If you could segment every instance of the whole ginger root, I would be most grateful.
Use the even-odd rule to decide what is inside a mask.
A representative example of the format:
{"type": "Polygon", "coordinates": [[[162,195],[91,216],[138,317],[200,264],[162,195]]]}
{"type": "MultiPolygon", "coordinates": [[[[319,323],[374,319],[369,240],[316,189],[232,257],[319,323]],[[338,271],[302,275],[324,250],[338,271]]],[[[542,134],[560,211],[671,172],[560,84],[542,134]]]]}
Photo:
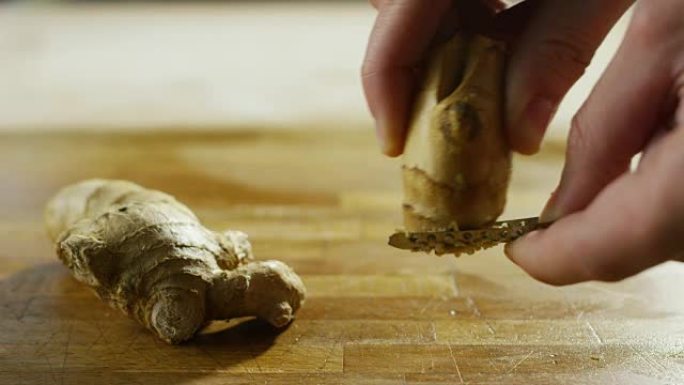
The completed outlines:
{"type": "Polygon", "coordinates": [[[502,126],[503,114],[505,51],[504,43],[479,35],[460,34],[444,45],[435,55],[417,99],[403,158],[404,203],[403,207],[406,230],[410,232],[438,231],[447,229],[460,230],[476,229],[494,223],[504,209],[511,170],[511,153],[502,126]]]}
{"type": "Polygon", "coordinates": [[[170,343],[180,343],[191,338],[212,320],[224,320],[244,316],[257,316],[277,327],[287,326],[304,300],[305,290],[303,283],[290,267],[279,261],[255,261],[246,234],[238,231],[214,232],[204,228],[189,209],[169,195],[124,181],[106,180],[88,180],[62,189],[48,204],[46,211],[46,224],[60,259],[71,271],[76,279],[92,288],[100,298],[131,316],[162,339],[170,343]]]}

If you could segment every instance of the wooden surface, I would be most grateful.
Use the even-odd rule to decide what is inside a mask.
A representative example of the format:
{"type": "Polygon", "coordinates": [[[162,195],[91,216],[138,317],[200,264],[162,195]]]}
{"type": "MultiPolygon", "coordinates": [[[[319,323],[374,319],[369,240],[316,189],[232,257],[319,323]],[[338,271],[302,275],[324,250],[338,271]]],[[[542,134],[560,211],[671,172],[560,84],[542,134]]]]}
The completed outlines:
{"type": "MultiPolygon", "coordinates": [[[[0,384],[460,384],[684,384],[684,301],[681,294],[684,267],[671,263],[619,284],[590,283],[564,288],[549,287],[531,280],[506,259],[499,248],[458,260],[396,251],[385,245],[387,235],[400,225],[398,162],[379,157],[371,132],[269,132],[262,130],[234,130],[230,133],[107,135],[82,134],[6,135],[0,137],[0,384]],[[76,282],[57,261],[42,227],[41,212],[46,199],[62,185],[90,177],[126,178],[173,194],[193,208],[209,227],[242,229],[250,234],[258,258],[280,258],[293,266],[303,277],[310,294],[296,321],[281,333],[252,320],[236,325],[217,325],[189,345],[168,346],[119,313],[107,307],[76,282]]],[[[538,158],[518,159],[508,216],[535,215],[556,182],[563,150],[552,144],[538,158]]]]}

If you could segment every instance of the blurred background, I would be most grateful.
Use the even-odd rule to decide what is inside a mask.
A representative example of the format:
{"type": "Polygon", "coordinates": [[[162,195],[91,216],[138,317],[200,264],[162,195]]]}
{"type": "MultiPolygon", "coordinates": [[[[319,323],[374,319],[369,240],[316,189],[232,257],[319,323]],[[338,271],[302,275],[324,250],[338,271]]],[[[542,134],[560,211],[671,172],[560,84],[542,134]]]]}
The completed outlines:
{"type": "MultiPolygon", "coordinates": [[[[0,131],[109,130],[223,130],[254,125],[284,129],[317,126],[322,130],[341,129],[369,129],[373,126],[366,111],[358,75],[367,37],[372,26],[375,11],[364,1],[290,1],[272,2],[251,0],[239,2],[87,2],[21,1],[0,3],[0,131]]],[[[622,20],[608,38],[584,79],[573,89],[553,124],[552,136],[563,136],[571,117],[615,51],[624,31],[626,20],[622,20]]]]}

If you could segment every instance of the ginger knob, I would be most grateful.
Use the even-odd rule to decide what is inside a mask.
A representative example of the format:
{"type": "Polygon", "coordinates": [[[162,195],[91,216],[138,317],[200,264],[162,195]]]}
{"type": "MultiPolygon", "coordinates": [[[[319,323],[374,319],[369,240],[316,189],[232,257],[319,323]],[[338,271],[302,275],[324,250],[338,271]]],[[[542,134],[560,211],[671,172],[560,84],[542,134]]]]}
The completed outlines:
{"type": "Polygon", "coordinates": [[[406,230],[412,232],[443,230],[447,228],[464,230],[478,228],[493,223],[501,214],[504,208],[511,170],[511,153],[503,128],[505,49],[504,43],[483,36],[460,34],[441,47],[435,54],[426,74],[423,87],[418,94],[404,152],[402,169],[404,189],[403,213],[406,230]]]}
{"type": "Polygon", "coordinates": [[[212,320],[223,320],[244,316],[257,316],[280,328],[288,324],[304,301],[305,289],[301,280],[290,267],[279,261],[255,261],[246,234],[238,231],[215,232],[205,228],[188,208],[169,195],[124,181],[104,180],[88,180],[62,189],[49,203],[45,212],[48,232],[55,243],[58,256],[77,280],[89,286],[101,299],[135,319],[168,343],[178,343],[188,340],[212,320]]]}

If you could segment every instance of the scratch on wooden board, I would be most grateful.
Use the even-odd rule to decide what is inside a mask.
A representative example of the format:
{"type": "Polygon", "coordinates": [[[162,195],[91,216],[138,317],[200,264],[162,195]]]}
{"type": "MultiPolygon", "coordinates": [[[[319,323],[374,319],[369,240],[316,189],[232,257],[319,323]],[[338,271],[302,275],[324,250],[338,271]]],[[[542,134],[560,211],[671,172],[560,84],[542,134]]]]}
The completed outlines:
{"type": "Polygon", "coordinates": [[[585,323],[588,327],[593,336],[597,341],[599,344],[600,345],[604,345],[605,343],[604,341],[598,333],[590,321],[585,321],[585,323]]]}
{"type": "Polygon", "coordinates": [[[473,298],[469,295],[466,299],[466,304],[476,318],[481,319],[483,320],[488,330],[491,335],[495,335],[496,331],[494,327],[492,326],[490,322],[483,318],[481,313],[473,298]]]}
{"type": "Polygon", "coordinates": [[[506,373],[509,374],[513,372],[525,361],[534,353],[534,351],[530,351],[527,355],[520,360],[507,371],[506,373]]]}
{"type": "Polygon", "coordinates": [[[249,368],[244,362],[240,362],[239,364],[245,372],[253,383],[255,380],[252,372],[249,368]]]}
{"type": "Polygon", "coordinates": [[[73,324],[70,324],[67,334],[67,339],[65,345],[62,362],[61,367],[61,384],[63,385],[64,383],[65,378],[66,374],[66,366],[68,357],[69,349],[71,341],[73,328],[73,324]]]}
{"type": "Polygon", "coordinates": [[[431,342],[433,342],[437,341],[438,338],[437,333],[437,329],[434,322],[431,322],[430,324],[430,328],[432,333],[431,338],[431,342]]]}
{"type": "Polygon", "coordinates": [[[283,356],[287,356],[292,353],[296,346],[299,345],[301,340],[306,336],[308,336],[309,331],[305,328],[304,332],[299,332],[299,328],[297,324],[294,324],[288,328],[288,331],[293,329],[293,343],[289,344],[283,353],[283,356]]]}
{"type": "Polygon", "coordinates": [[[433,296],[427,301],[425,301],[424,305],[421,307],[418,313],[419,315],[423,315],[429,306],[431,306],[437,298],[438,297],[433,296]]]}
{"type": "Polygon", "coordinates": [[[51,344],[56,335],[61,331],[57,330],[51,332],[49,336],[44,341],[44,342],[39,344],[33,352],[38,356],[42,356],[45,360],[49,368],[49,372],[53,383],[56,384],[58,383],[56,376],[56,372],[54,368],[50,359],[49,355],[43,354],[42,349],[51,344]]]}
{"type": "Polygon", "coordinates": [[[50,334],[44,341],[38,345],[34,351],[35,355],[42,355],[43,353],[43,349],[48,346],[52,344],[52,342],[57,334],[60,333],[60,330],[55,330],[50,333],[50,334]]]}
{"type": "Polygon", "coordinates": [[[482,317],[480,311],[475,302],[471,296],[467,296],[469,297],[466,297],[466,304],[469,309],[473,313],[475,317],[480,318],[482,317]]]}
{"type": "Polygon", "coordinates": [[[53,384],[58,384],[58,381],[56,376],[56,372],[51,362],[50,361],[49,357],[45,356],[44,357],[50,370],[50,374],[52,381],[53,384]]]}
{"type": "Polygon", "coordinates": [[[451,344],[447,344],[450,356],[455,368],[461,384],[465,383],[462,376],[459,366],[454,355],[453,350],[451,344]]]}
{"type": "Polygon", "coordinates": [[[427,349],[427,353],[429,356],[430,362],[429,366],[426,371],[425,360],[421,359],[421,373],[425,373],[428,371],[434,371],[435,367],[435,358],[433,353],[434,353],[432,349],[427,349]]]}
{"type": "Polygon", "coordinates": [[[636,294],[628,292],[611,289],[605,286],[603,286],[604,284],[594,282],[590,282],[586,284],[591,288],[601,292],[619,297],[623,299],[640,300],[642,299],[636,294]]]}
{"type": "Polygon", "coordinates": [[[259,373],[263,373],[263,371],[260,365],[260,363],[258,359],[258,354],[251,349],[250,348],[249,353],[256,366],[258,374],[259,373]]]}
{"type": "Polygon", "coordinates": [[[17,321],[22,321],[30,306],[34,301],[36,296],[32,296],[26,300],[23,307],[22,308],[16,318],[17,321]]]}
{"type": "MultiPolygon", "coordinates": [[[[342,344],[342,342],[343,336],[341,335],[337,336],[334,342],[328,350],[325,356],[322,364],[318,368],[318,370],[322,370],[325,369],[329,360],[332,356],[338,344],[342,344]]],[[[342,354],[342,367],[344,370],[344,354],[342,354]]]]}
{"type": "MultiPolygon", "coordinates": [[[[123,354],[126,352],[130,351],[138,341],[139,338],[141,334],[138,332],[133,335],[133,336],[125,346],[119,353],[119,354],[123,354]]],[[[157,341],[158,340],[154,339],[155,344],[153,345],[157,350],[158,348],[157,341]]]]}
{"type": "MultiPolygon", "coordinates": [[[[112,351],[110,354],[114,355],[118,358],[130,352],[135,350],[136,345],[142,333],[136,332],[132,336],[128,341],[123,348],[119,348],[119,350],[112,351]]],[[[160,343],[157,338],[153,338],[152,341],[153,342],[151,346],[155,348],[158,352],[159,348],[158,343],[160,343]]],[[[157,355],[149,355],[152,356],[157,357],[157,355]]]]}
{"type": "Polygon", "coordinates": [[[455,272],[453,273],[452,274],[452,279],[454,292],[454,296],[458,296],[460,290],[459,289],[458,284],[457,273],[455,272]]]}
{"type": "Polygon", "coordinates": [[[665,365],[664,365],[657,360],[652,357],[655,354],[648,354],[643,352],[639,350],[634,346],[629,346],[629,347],[643,363],[650,367],[655,373],[663,374],[668,375],[668,371],[665,365]]]}
{"type": "Polygon", "coordinates": [[[584,311],[581,311],[574,302],[569,296],[568,293],[563,293],[563,298],[570,312],[576,316],[576,320],[580,320],[584,315],[584,311]]]}
{"type": "Polygon", "coordinates": [[[101,324],[98,320],[94,320],[95,327],[97,328],[98,334],[95,339],[91,342],[87,349],[87,351],[89,351],[93,349],[93,348],[101,339],[106,341],[104,342],[108,344],[110,344],[105,340],[104,336],[104,331],[101,324]]]}
{"type": "Polygon", "coordinates": [[[223,366],[223,364],[215,357],[201,345],[197,345],[200,352],[204,355],[212,362],[213,362],[216,367],[217,370],[220,370],[223,366]]]}

